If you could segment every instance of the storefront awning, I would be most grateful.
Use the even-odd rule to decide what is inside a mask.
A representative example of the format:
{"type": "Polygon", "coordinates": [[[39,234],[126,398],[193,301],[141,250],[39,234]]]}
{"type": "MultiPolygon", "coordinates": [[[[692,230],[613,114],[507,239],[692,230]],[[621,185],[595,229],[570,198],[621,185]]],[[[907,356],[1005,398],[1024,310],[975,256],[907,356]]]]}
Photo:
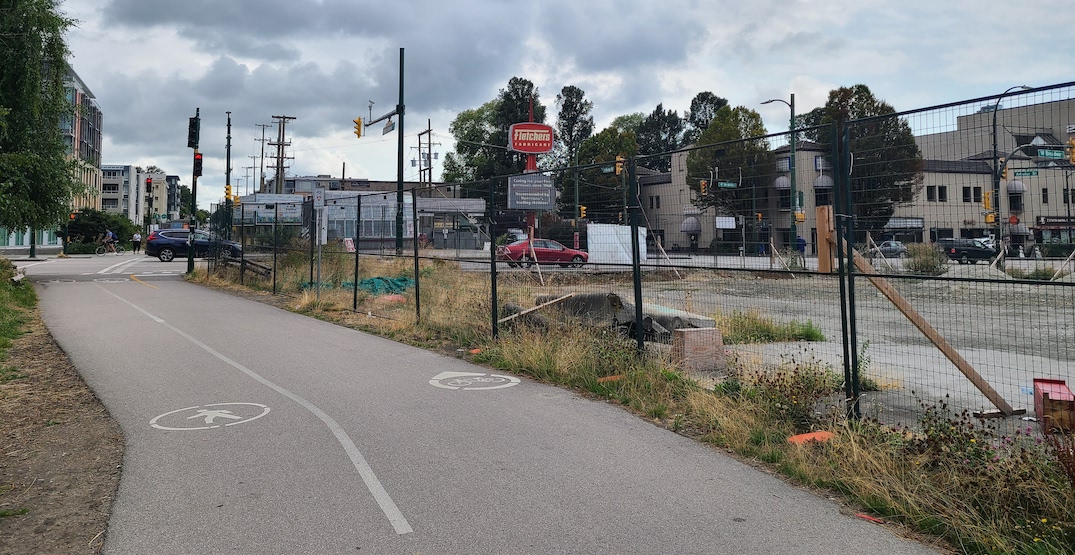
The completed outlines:
{"type": "Polygon", "coordinates": [[[778,176],[774,182],[774,188],[779,189],[791,189],[791,183],[790,179],[786,176],[778,176]]]}
{"type": "Polygon", "coordinates": [[[826,188],[832,188],[834,184],[833,179],[826,175],[821,175],[815,180],[814,187],[815,189],[826,188]]]}
{"type": "Polygon", "coordinates": [[[1027,189],[1026,185],[1022,181],[1016,180],[1011,180],[1007,185],[1007,193],[1026,193],[1027,189]]]}
{"type": "Polygon", "coordinates": [[[680,229],[680,233],[693,234],[697,234],[701,233],[702,229],[700,222],[696,216],[689,216],[683,220],[680,229]]]}

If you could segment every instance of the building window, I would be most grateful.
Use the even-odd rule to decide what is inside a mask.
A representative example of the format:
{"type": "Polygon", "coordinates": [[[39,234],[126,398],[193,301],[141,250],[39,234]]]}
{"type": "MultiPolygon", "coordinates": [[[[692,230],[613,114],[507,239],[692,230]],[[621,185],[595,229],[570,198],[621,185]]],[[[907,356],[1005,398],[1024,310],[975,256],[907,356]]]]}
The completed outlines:
{"type": "Polygon", "coordinates": [[[112,198],[102,199],[102,209],[118,209],[119,205],[118,199],[112,198]]]}
{"type": "Polygon", "coordinates": [[[820,171],[825,171],[829,170],[833,167],[827,157],[823,156],[815,156],[814,159],[815,170],[820,171]]]}
{"type": "Polygon", "coordinates": [[[119,194],[119,188],[118,184],[104,184],[102,187],[102,193],[107,194],[119,194]]]}
{"type": "Polygon", "coordinates": [[[948,197],[947,186],[942,185],[937,187],[937,198],[938,202],[948,202],[948,197]]]}
{"type": "Polygon", "coordinates": [[[790,172],[790,158],[778,158],[776,161],[776,172],[790,172]]]}
{"type": "Polygon", "coordinates": [[[932,185],[926,187],[926,197],[927,202],[937,202],[937,187],[932,185]]]}
{"type": "Polygon", "coordinates": [[[824,206],[833,204],[832,199],[832,190],[827,188],[822,189],[814,189],[815,197],[815,206],[824,206]]]}
{"type": "Polygon", "coordinates": [[[658,194],[655,198],[656,202],[656,209],[658,209],[659,210],[661,208],[660,197],[658,194]]]}
{"type": "Polygon", "coordinates": [[[1011,211],[1016,212],[1021,212],[1024,210],[1023,205],[1023,193],[1009,193],[1009,206],[1011,211]]]}
{"type": "Polygon", "coordinates": [[[652,195],[648,197],[649,199],[649,209],[652,210],[654,209],[654,198],[652,195]]]}
{"type": "Polygon", "coordinates": [[[1071,197],[1069,189],[1065,188],[1063,192],[1062,199],[1063,197],[1063,202],[1065,205],[1070,204],[1071,197]]]}
{"type": "Polygon", "coordinates": [[[777,191],[779,202],[779,208],[783,210],[791,210],[791,194],[790,189],[777,189],[777,191]]]}
{"type": "Polygon", "coordinates": [[[973,202],[978,203],[982,203],[982,187],[973,187],[973,202]]]}
{"type": "Polygon", "coordinates": [[[1043,187],[1041,193],[1042,191],[1042,204],[1049,204],[1049,198],[1048,189],[1043,187]]]}
{"type": "Polygon", "coordinates": [[[971,187],[967,186],[962,187],[963,201],[964,203],[968,203],[973,202],[972,197],[971,187]]]}

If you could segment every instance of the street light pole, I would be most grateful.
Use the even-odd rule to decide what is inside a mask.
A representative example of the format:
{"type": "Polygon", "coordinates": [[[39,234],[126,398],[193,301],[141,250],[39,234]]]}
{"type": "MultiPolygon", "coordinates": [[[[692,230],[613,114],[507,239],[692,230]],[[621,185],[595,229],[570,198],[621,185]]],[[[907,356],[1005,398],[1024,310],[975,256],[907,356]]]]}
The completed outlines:
{"type": "Polygon", "coordinates": [[[796,176],[796,151],[795,94],[791,93],[790,98],[790,102],[779,99],[771,99],[763,102],[760,104],[768,104],[774,102],[781,102],[787,105],[790,109],[790,118],[789,129],[790,131],[789,152],[790,191],[792,212],[790,226],[790,244],[794,244],[798,235],[796,222],[799,209],[796,189],[797,185],[796,176]]]}
{"type": "Polygon", "coordinates": [[[998,248],[1003,248],[1001,215],[1000,204],[1000,189],[1001,171],[999,163],[997,126],[997,113],[999,109],[1000,102],[1011,92],[1017,90],[1029,90],[1030,87],[1023,85],[1010,87],[997,98],[992,113],[992,144],[993,166],[993,199],[995,215],[995,236],[994,240],[998,248]]]}

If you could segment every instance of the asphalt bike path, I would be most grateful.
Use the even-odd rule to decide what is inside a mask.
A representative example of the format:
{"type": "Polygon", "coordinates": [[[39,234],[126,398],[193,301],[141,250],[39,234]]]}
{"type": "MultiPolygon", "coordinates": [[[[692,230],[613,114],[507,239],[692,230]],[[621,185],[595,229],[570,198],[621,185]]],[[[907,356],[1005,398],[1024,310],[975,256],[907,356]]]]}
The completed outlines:
{"type": "Polygon", "coordinates": [[[839,506],[603,402],[584,399],[577,394],[173,279],[102,282],[38,281],[42,313],[51,332],[124,431],[127,448],[120,486],[103,551],[108,554],[263,553],[936,553],[866,521],[842,514],[839,506]]]}

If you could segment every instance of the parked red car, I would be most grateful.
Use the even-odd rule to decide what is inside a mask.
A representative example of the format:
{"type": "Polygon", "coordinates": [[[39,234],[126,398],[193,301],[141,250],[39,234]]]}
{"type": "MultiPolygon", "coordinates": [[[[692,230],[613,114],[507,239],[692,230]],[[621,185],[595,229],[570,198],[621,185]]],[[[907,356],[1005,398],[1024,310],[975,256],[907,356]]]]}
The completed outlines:
{"type": "Polygon", "coordinates": [[[588,261],[588,254],[584,251],[568,248],[556,241],[545,239],[533,239],[533,249],[531,249],[531,240],[525,239],[497,248],[497,260],[506,261],[510,267],[522,266],[529,267],[535,263],[542,264],[559,264],[564,267],[580,267],[588,261]]]}

